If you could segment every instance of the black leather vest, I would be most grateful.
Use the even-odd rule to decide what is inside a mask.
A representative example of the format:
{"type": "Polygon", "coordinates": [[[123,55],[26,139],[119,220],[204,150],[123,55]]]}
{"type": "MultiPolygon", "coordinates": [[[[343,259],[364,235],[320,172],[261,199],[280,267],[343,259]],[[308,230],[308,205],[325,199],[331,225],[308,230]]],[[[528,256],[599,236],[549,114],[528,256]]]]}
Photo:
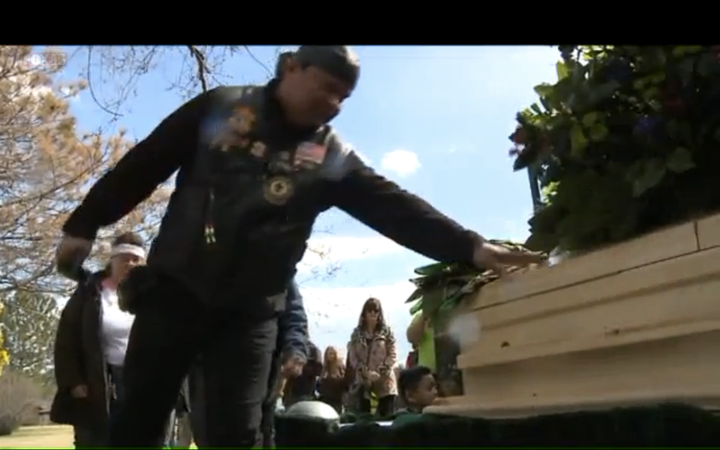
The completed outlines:
{"type": "Polygon", "coordinates": [[[258,310],[258,300],[266,299],[266,308],[272,308],[275,297],[284,297],[284,291],[295,273],[295,267],[304,254],[314,221],[320,213],[329,207],[325,193],[328,182],[341,176],[337,168],[343,153],[341,144],[328,125],[302,141],[277,132],[267,120],[265,95],[262,87],[247,86],[238,88],[215,107],[202,125],[200,142],[192,167],[178,174],[178,185],[171,198],[158,235],[149,254],[148,264],[158,271],[183,282],[206,302],[214,305],[247,307],[258,310]]]}

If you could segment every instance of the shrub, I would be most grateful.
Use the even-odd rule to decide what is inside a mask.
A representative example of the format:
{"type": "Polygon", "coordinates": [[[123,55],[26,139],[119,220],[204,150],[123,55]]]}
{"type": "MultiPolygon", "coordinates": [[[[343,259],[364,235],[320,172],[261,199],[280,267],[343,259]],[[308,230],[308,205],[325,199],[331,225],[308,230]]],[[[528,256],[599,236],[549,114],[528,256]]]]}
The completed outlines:
{"type": "MultiPolygon", "coordinates": [[[[7,351],[4,345],[3,330],[0,326],[0,377],[2,374],[3,368],[9,361],[9,356],[7,351]]],[[[4,305],[0,301],[0,316],[2,316],[4,305]]]]}
{"type": "Polygon", "coordinates": [[[0,436],[12,434],[30,414],[37,414],[37,410],[38,402],[42,397],[41,389],[36,382],[13,371],[7,370],[0,378],[0,436]]]}
{"type": "Polygon", "coordinates": [[[543,189],[543,204],[530,220],[531,236],[526,245],[537,250],[585,250],[626,239],[671,224],[720,209],[720,179],[715,173],[720,161],[720,75],[719,46],[559,46],[561,57],[557,65],[558,82],[534,87],[541,100],[517,115],[518,127],[510,138],[514,144],[515,170],[529,168],[536,173],[543,189]]]}

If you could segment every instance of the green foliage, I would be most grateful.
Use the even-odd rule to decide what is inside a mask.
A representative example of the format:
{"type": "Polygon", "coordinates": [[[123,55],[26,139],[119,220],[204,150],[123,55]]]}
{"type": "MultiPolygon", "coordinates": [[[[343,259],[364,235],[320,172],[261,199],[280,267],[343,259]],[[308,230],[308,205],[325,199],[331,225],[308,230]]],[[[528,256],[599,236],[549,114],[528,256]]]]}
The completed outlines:
{"type": "Polygon", "coordinates": [[[17,373],[42,384],[48,384],[53,382],[53,351],[55,336],[59,319],[59,311],[55,301],[52,297],[26,292],[18,292],[0,298],[5,305],[5,309],[0,319],[0,324],[5,334],[5,345],[10,357],[8,367],[17,373]]]}
{"type": "Polygon", "coordinates": [[[537,250],[585,250],[626,239],[698,215],[720,210],[720,178],[716,174],[720,161],[720,46],[560,46],[561,59],[557,64],[558,81],[553,84],[544,83],[534,87],[540,101],[517,114],[518,129],[510,136],[516,171],[532,165],[539,175],[545,203],[530,220],[531,236],[526,245],[537,250]]]}
{"type": "MultiPolygon", "coordinates": [[[[441,263],[435,263],[415,269],[416,278],[410,280],[417,288],[406,301],[406,303],[416,302],[411,309],[411,315],[421,311],[428,317],[432,318],[436,328],[443,329],[447,322],[452,316],[452,312],[465,296],[474,292],[483,286],[497,279],[498,275],[492,271],[468,265],[441,263]]],[[[529,251],[520,244],[503,240],[490,240],[491,243],[504,246],[517,251],[529,251]]]]}

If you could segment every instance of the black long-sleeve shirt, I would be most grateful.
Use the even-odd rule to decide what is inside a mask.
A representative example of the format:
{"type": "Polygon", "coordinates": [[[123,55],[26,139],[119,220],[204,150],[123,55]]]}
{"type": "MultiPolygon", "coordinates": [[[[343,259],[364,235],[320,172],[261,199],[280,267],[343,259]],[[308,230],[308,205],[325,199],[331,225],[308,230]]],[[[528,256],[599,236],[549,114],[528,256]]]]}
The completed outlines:
{"type": "MultiPolygon", "coordinates": [[[[93,239],[100,228],[117,222],[151,194],[163,182],[181,167],[187,169],[191,166],[200,141],[200,124],[214,105],[232,88],[220,87],[199,96],[186,103],[164,120],[149,136],[127,152],[114,168],[97,181],[81,204],[71,215],[62,229],[68,235],[93,239]]],[[[474,249],[480,239],[477,234],[464,228],[418,197],[405,191],[364,164],[352,151],[345,158],[350,161],[349,170],[331,184],[330,190],[327,194],[333,204],[382,234],[402,245],[432,259],[443,261],[471,262],[474,249]]],[[[297,133],[280,116],[276,121],[283,124],[288,133],[297,133]]],[[[280,114],[278,106],[268,109],[268,114],[280,114]]],[[[177,188],[182,190],[183,178],[178,176],[177,188]]]]}

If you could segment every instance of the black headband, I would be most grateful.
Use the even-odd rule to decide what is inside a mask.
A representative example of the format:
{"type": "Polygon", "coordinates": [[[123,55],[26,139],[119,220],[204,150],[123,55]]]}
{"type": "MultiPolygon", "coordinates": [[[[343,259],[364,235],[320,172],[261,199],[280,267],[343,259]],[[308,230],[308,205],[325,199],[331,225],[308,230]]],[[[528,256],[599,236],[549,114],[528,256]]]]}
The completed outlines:
{"type": "Polygon", "coordinates": [[[306,66],[314,66],[347,83],[354,87],[359,79],[360,71],[359,60],[355,52],[346,46],[311,46],[300,46],[294,55],[299,64],[306,66]]]}

